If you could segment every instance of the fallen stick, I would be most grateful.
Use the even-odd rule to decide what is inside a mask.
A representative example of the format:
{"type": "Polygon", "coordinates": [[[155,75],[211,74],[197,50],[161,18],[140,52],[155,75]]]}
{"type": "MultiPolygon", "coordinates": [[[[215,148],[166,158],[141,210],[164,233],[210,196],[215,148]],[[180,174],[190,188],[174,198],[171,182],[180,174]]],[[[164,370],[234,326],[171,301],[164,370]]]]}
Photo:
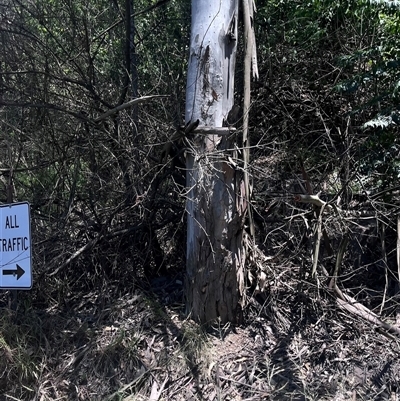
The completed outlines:
{"type": "MultiPolygon", "coordinates": [[[[392,325],[381,320],[379,316],[353,298],[343,293],[337,285],[335,281],[331,281],[330,285],[331,285],[333,289],[337,296],[337,302],[340,307],[355,315],[356,315],[373,324],[384,329],[393,334],[400,336],[400,328],[392,325]]],[[[326,269],[322,266],[323,273],[328,277],[330,277],[326,269]]]]}

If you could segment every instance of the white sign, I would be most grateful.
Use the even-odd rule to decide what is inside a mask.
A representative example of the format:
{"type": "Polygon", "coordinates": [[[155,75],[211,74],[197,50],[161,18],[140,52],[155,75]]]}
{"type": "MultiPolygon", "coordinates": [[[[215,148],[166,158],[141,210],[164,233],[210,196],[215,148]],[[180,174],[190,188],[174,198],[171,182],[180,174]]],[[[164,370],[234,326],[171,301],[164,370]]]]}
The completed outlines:
{"type": "Polygon", "coordinates": [[[0,206],[0,289],[29,289],[32,287],[31,250],[30,210],[29,203],[18,203],[0,206]]]}

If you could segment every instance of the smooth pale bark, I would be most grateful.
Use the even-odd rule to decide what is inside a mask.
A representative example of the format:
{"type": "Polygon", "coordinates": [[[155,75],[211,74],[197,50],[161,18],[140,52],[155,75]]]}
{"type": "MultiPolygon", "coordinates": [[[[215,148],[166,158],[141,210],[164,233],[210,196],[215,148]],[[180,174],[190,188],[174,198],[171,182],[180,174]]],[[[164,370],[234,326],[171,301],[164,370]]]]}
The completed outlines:
{"type": "Polygon", "coordinates": [[[232,161],[237,157],[230,149],[234,148],[230,138],[236,136],[227,129],[221,129],[234,103],[234,77],[237,36],[238,4],[237,0],[210,1],[206,0],[192,0],[192,24],[186,99],[186,124],[198,120],[200,124],[187,140],[190,144],[187,153],[187,213],[188,217],[187,230],[187,270],[186,297],[187,313],[197,321],[207,324],[218,319],[223,322],[236,322],[240,319],[242,293],[244,288],[243,271],[245,256],[243,250],[243,221],[246,205],[243,186],[238,184],[237,172],[232,161]]]}

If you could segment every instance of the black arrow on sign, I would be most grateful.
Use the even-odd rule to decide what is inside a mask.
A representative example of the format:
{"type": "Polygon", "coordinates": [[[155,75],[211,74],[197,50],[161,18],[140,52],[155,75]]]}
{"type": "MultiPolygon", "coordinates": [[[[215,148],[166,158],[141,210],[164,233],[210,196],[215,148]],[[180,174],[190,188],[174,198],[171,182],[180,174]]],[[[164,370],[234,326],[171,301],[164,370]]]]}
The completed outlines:
{"type": "Polygon", "coordinates": [[[17,263],[15,270],[3,270],[2,274],[5,275],[10,275],[17,276],[17,281],[25,272],[24,268],[23,270],[17,263]]]}

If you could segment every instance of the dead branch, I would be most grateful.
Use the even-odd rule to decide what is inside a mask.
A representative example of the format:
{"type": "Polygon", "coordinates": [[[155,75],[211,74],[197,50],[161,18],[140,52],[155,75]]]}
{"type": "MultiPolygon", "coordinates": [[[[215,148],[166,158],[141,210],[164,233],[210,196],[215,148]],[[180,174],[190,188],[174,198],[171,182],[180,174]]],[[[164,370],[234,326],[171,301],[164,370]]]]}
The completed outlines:
{"type": "Polygon", "coordinates": [[[380,327],[384,329],[393,334],[400,335],[400,329],[394,326],[383,321],[375,314],[369,309],[364,306],[352,298],[343,294],[346,300],[340,299],[342,298],[337,298],[338,305],[351,313],[360,317],[376,326],[380,327]]]}
{"type": "Polygon", "coordinates": [[[329,205],[324,201],[320,199],[318,195],[314,195],[308,194],[307,195],[303,194],[299,194],[294,197],[294,199],[295,201],[301,203],[310,203],[314,205],[319,207],[323,207],[327,206],[332,207],[329,205]]]}
{"type": "Polygon", "coordinates": [[[169,97],[169,95],[152,95],[150,96],[143,96],[139,98],[133,99],[112,109],[101,115],[95,119],[94,120],[96,123],[101,121],[114,114],[115,114],[120,111],[130,107],[136,104],[142,103],[146,102],[155,98],[162,98],[169,97]]]}
{"type": "MultiPolygon", "coordinates": [[[[251,85],[250,87],[251,75],[251,71],[253,56],[255,45],[254,30],[252,26],[253,2],[250,0],[243,0],[243,7],[244,30],[245,42],[244,78],[243,116],[243,158],[244,178],[246,202],[248,206],[247,211],[249,222],[250,234],[254,241],[255,235],[255,228],[253,218],[253,213],[250,202],[250,184],[248,167],[249,168],[250,149],[249,126],[250,96],[251,85]]],[[[253,74],[257,70],[253,69],[253,74]]]]}
{"type": "MultiPolygon", "coordinates": [[[[376,314],[353,298],[342,292],[338,286],[335,281],[331,281],[330,285],[331,284],[335,293],[337,297],[337,302],[340,307],[357,316],[371,323],[376,326],[384,329],[393,334],[400,336],[400,329],[397,327],[383,321],[376,314]]],[[[322,270],[325,276],[329,277],[327,270],[322,266],[322,270]]]]}
{"type": "Polygon", "coordinates": [[[398,276],[399,282],[400,280],[400,214],[397,218],[397,260],[398,276]]]}

